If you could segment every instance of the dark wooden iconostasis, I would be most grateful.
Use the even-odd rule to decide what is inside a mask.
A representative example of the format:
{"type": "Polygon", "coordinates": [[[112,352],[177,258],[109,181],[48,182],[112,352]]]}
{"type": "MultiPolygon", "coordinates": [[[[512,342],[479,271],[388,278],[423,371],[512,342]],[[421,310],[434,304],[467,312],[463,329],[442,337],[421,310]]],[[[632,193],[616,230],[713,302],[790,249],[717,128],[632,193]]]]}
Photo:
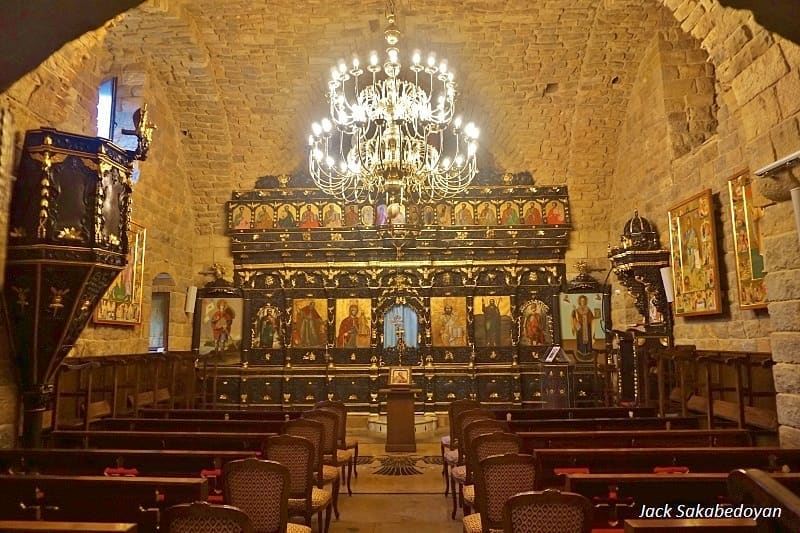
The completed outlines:
{"type": "MultiPolygon", "coordinates": [[[[571,228],[567,187],[536,187],[529,173],[483,178],[458,199],[397,207],[376,203],[344,204],[322,194],[308,182],[285,176],[260,178],[255,190],[235,191],[227,205],[228,226],[234,263],[233,284],[217,282],[199,291],[195,315],[194,348],[213,368],[213,383],[206,383],[208,400],[215,404],[303,407],[328,398],[346,401],[355,411],[378,412],[390,366],[411,365],[414,384],[424,392],[417,398],[419,410],[442,410],[455,398],[473,397],[495,405],[550,405],[559,393],[569,403],[593,404],[601,398],[593,379],[575,379],[575,385],[545,388],[543,359],[553,345],[561,345],[563,305],[578,305],[577,294],[566,284],[564,258],[571,228]],[[401,356],[396,346],[399,330],[406,346],[401,356]]],[[[607,320],[609,298],[606,290],[592,307],[607,320]]],[[[578,355],[578,362],[593,368],[593,354],[578,355]]],[[[595,336],[594,347],[603,347],[606,339],[595,336]]]]}

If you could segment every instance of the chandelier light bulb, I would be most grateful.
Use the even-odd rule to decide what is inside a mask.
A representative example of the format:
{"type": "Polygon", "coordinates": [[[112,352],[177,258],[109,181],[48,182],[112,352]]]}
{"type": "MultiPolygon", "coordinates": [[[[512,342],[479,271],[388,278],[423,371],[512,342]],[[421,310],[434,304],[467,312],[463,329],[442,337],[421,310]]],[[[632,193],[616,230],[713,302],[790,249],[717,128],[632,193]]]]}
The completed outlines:
{"type": "Polygon", "coordinates": [[[450,159],[446,157],[442,160],[442,164],[443,168],[448,169],[450,166],[450,159]]]}
{"type": "Polygon", "coordinates": [[[309,146],[313,146],[314,144],[314,136],[309,134],[308,141],[309,146]]]}
{"type": "Polygon", "coordinates": [[[447,72],[447,63],[443,61],[442,63],[441,61],[439,68],[440,72],[445,73],[447,72]]]}
{"type": "Polygon", "coordinates": [[[358,69],[358,68],[360,64],[359,59],[356,57],[354,57],[352,61],[353,69],[358,69]]]}
{"type": "Polygon", "coordinates": [[[322,128],[319,123],[315,122],[312,125],[312,131],[314,136],[319,136],[322,132],[322,128]]]}
{"type": "Polygon", "coordinates": [[[347,69],[347,67],[344,61],[342,61],[338,64],[338,68],[339,72],[343,74],[346,73],[347,69]]]}
{"type": "Polygon", "coordinates": [[[339,76],[339,72],[336,67],[332,67],[331,70],[331,76],[334,81],[338,80],[339,76]]]}
{"type": "Polygon", "coordinates": [[[396,63],[398,59],[398,50],[395,48],[390,48],[388,51],[388,55],[389,59],[392,63],[396,63]]]}
{"type": "Polygon", "coordinates": [[[427,59],[427,63],[428,67],[434,67],[436,62],[435,57],[432,53],[431,55],[429,55],[427,59]]]}
{"type": "Polygon", "coordinates": [[[328,156],[325,160],[326,164],[329,168],[334,166],[334,159],[330,156],[328,156]]]}
{"type": "Polygon", "coordinates": [[[462,118],[460,115],[455,117],[453,124],[456,129],[460,129],[462,124],[462,118]]]}
{"type": "Polygon", "coordinates": [[[379,61],[379,59],[377,53],[373,51],[370,55],[370,64],[373,66],[377,65],[379,61]]]}
{"type": "Polygon", "coordinates": [[[418,65],[419,64],[421,60],[421,56],[419,51],[415,51],[413,55],[413,56],[412,60],[415,65],[418,65]]]}
{"type": "Polygon", "coordinates": [[[460,153],[459,155],[457,155],[454,161],[456,165],[456,166],[460,167],[463,165],[464,161],[463,157],[460,153]]]}
{"type": "Polygon", "coordinates": [[[331,131],[332,125],[331,121],[327,118],[323,118],[322,121],[322,130],[327,133],[331,131]]]}

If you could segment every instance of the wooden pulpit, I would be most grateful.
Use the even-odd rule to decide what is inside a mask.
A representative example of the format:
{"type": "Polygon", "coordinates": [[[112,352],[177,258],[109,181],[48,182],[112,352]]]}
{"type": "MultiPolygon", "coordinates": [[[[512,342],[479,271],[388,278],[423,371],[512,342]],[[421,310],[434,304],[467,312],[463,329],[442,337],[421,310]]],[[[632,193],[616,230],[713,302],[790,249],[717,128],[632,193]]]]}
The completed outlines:
{"type": "Polygon", "coordinates": [[[383,389],[387,396],[387,434],[385,452],[416,452],[415,432],[414,399],[415,393],[419,393],[422,389],[400,388],[383,389]]]}

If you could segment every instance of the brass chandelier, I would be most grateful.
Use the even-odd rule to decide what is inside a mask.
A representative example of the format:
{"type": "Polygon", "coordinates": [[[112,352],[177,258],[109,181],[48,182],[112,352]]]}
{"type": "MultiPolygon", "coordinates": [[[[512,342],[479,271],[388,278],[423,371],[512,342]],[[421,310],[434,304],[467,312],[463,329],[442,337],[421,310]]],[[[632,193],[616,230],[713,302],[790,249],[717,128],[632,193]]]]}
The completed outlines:
{"type": "Polygon", "coordinates": [[[437,63],[435,55],[429,55],[423,64],[420,52],[414,52],[408,70],[402,71],[397,44],[401,33],[396,25],[394,2],[390,0],[387,5],[386,56],[381,66],[377,52],[370,53],[368,65],[363,69],[357,57],[349,67],[343,60],[332,68],[327,97],[330,105],[330,116],[312,124],[312,133],[309,137],[309,171],[316,185],[326,193],[348,202],[377,201],[396,203],[427,201],[455,196],[469,185],[477,173],[476,155],[479,130],[472,122],[464,124],[460,116],[455,116],[456,86],[453,72],[444,60],[437,63]]]}

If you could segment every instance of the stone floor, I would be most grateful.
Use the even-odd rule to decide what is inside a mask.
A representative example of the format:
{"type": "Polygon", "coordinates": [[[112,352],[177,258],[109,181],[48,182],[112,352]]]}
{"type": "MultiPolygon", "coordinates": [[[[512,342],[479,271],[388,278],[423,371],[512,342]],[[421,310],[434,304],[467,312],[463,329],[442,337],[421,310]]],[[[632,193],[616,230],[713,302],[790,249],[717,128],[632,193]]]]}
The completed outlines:
{"type": "MultiPolygon", "coordinates": [[[[354,479],[353,488],[357,492],[351,498],[342,493],[340,501],[341,520],[331,522],[330,533],[457,533],[462,531],[460,516],[458,520],[451,520],[450,515],[452,500],[444,497],[441,465],[436,465],[438,483],[432,483],[431,475],[382,476],[387,480],[379,484],[372,482],[358,486],[358,480],[354,479]],[[364,493],[374,486],[381,492],[393,484],[397,487],[397,493],[364,493]]],[[[439,437],[447,432],[441,429],[435,433],[418,434],[417,440],[419,456],[440,454],[439,437]]],[[[365,444],[360,450],[362,456],[367,452],[377,455],[382,449],[383,437],[370,434],[365,431],[353,431],[359,442],[365,444]]],[[[369,466],[361,465],[360,478],[368,474],[366,470],[369,466]]]]}

